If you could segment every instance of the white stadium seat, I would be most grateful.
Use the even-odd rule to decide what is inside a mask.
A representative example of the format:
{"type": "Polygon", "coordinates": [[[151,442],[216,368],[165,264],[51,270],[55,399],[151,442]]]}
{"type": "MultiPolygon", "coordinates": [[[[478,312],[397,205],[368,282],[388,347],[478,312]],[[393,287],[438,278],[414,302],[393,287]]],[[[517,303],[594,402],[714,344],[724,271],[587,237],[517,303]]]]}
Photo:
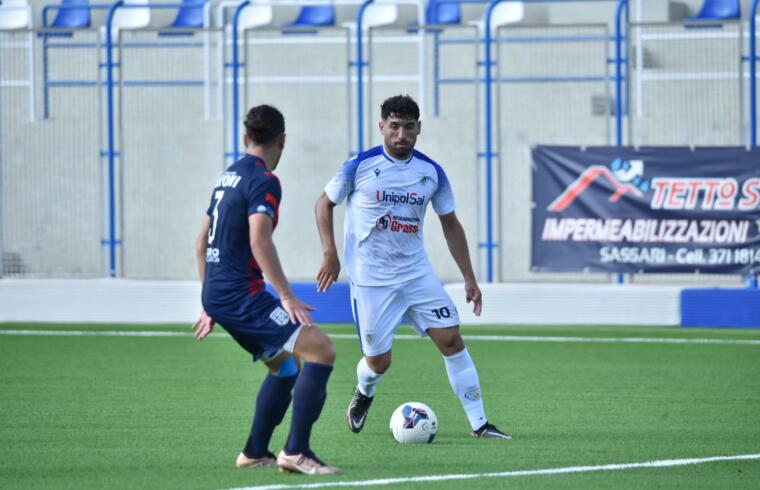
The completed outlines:
{"type": "Polygon", "coordinates": [[[252,2],[240,12],[238,28],[241,32],[245,29],[247,29],[266,26],[271,24],[273,19],[273,9],[271,4],[261,5],[263,4],[256,4],[252,2]]]}
{"type": "MultiPolygon", "coordinates": [[[[399,13],[398,5],[394,3],[378,1],[369,5],[366,9],[362,21],[362,29],[366,30],[370,28],[391,25],[398,21],[399,13]]],[[[354,32],[356,28],[356,21],[342,23],[343,26],[354,32]]]]}
{"type": "MultiPolygon", "coordinates": [[[[511,1],[498,4],[493,10],[491,16],[491,33],[494,34],[499,27],[506,25],[519,23],[525,20],[525,6],[523,2],[514,2],[511,1]]],[[[485,22],[485,12],[482,20],[475,21],[470,24],[477,26],[480,32],[484,32],[485,22]]]]}
{"type": "Polygon", "coordinates": [[[27,0],[0,0],[0,30],[12,30],[28,28],[32,26],[32,10],[27,0]]]}
{"type": "MultiPolygon", "coordinates": [[[[138,29],[146,27],[150,24],[151,16],[150,8],[124,8],[122,7],[117,9],[114,15],[112,23],[112,40],[117,41],[119,30],[124,29],[138,29]]],[[[125,0],[124,5],[148,5],[150,0],[125,0]]],[[[105,26],[103,26],[100,31],[105,35],[105,26]]]]}

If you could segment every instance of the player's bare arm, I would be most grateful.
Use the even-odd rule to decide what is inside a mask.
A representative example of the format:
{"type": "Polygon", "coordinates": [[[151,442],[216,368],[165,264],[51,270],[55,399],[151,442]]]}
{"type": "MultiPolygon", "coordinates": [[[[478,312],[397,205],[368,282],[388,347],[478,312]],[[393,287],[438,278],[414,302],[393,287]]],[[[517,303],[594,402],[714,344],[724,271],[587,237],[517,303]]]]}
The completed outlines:
{"type": "MultiPolygon", "coordinates": [[[[196,260],[199,278],[202,285],[205,275],[205,261],[206,251],[208,244],[208,233],[210,225],[210,219],[208,215],[204,215],[200,231],[196,240],[196,260]]],[[[215,321],[202,308],[198,319],[193,325],[196,339],[203,340],[213,329],[215,321]]]]}
{"type": "Polygon", "coordinates": [[[209,215],[204,215],[200,231],[196,240],[196,244],[195,248],[196,254],[196,261],[199,280],[203,283],[205,275],[205,266],[206,250],[208,246],[208,233],[211,221],[209,215]]]}
{"type": "Polygon", "coordinates": [[[317,277],[317,292],[326,292],[333,283],[337,281],[340,270],[340,263],[335,243],[333,217],[333,210],[336,205],[329,199],[325,193],[322,193],[315,206],[316,220],[323,251],[323,259],[317,277]]]}
{"type": "Polygon", "coordinates": [[[439,216],[446,241],[451,254],[462,274],[465,282],[466,300],[468,303],[473,302],[473,311],[478,317],[481,313],[482,307],[482,295],[476,280],[469,253],[466,236],[463,228],[454,211],[453,212],[448,214],[439,216]]]}
{"type": "Polygon", "coordinates": [[[314,322],[308,311],[315,311],[315,308],[300,301],[294,294],[284,274],[277,251],[272,239],[273,227],[272,219],[266,213],[256,213],[249,216],[250,243],[252,254],[266,277],[279,295],[283,306],[293,323],[299,322],[305,326],[314,326],[314,322]]]}

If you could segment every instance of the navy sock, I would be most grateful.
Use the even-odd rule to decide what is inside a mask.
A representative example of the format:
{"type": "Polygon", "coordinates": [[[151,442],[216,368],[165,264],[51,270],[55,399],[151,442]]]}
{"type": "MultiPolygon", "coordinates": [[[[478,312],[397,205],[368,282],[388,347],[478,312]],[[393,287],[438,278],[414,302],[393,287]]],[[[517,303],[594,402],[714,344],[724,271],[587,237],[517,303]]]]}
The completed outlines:
{"type": "Polygon", "coordinates": [[[248,458],[259,458],[268,454],[268,446],[274,430],[282,421],[292,398],[291,393],[297,377],[295,375],[284,377],[275,376],[269,373],[262,383],[256,399],[256,404],[251,431],[243,452],[248,458]]]}
{"type": "Polygon", "coordinates": [[[306,362],[303,367],[294,386],[292,419],[289,436],[284,449],[287,454],[299,454],[309,450],[309,442],[312,426],[319,417],[326,399],[326,385],[333,368],[330,365],[306,362]]]}

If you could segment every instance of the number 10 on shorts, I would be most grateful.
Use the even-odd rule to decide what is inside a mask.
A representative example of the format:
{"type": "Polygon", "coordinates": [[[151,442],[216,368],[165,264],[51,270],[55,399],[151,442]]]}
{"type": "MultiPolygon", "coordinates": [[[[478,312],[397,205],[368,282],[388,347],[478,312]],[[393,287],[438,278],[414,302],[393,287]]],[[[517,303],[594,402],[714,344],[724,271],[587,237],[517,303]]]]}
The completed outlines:
{"type": "Polygon", "coordinates": [[[431,310],[436,316],[437,319],[447,318],[451,318],[451,313],[449,309],[449,308],[444,306],[440,308],[431,310]]]}

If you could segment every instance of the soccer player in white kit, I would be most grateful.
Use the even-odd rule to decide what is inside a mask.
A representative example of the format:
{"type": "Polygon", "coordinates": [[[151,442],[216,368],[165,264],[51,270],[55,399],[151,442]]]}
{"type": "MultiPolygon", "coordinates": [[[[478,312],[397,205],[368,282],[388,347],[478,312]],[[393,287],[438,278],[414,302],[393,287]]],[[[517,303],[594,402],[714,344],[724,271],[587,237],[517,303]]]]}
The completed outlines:
{"type": "Polygon", "coordinates": [[[324,257],[317,279],[318,291],[325,291],[337,280],[340,268],[334,237],[333,208],[346,198],[344,261],[350,278],[352,308],[364,356],[357,365],[358,383],[347,412],[347,424],[355,434],[362,430],[378,384],[391,365],[392,340],[404,317],[420,335],[429,335],[443,356],[450,384],[462,404],[470,423],[473,437],[511,439],[486,419],[477,371],[460,334],[458,311],[433,271],[423,246],[423,224],[427,204],[431,203],[441,222],[448,247],[464,278],[467,303],[473,302],[475,315],[480,315],[482,304],[481,293],[473,271],[463,227],[456,216],[453,192],[443,169],[435,162],[414,148],[421,126],[418,106],[410,97],[398,95],[382,102],[379,129],[385,142],[347,161],[328,184],[316,204],[316,219],[323,247],[324,257]]]}

